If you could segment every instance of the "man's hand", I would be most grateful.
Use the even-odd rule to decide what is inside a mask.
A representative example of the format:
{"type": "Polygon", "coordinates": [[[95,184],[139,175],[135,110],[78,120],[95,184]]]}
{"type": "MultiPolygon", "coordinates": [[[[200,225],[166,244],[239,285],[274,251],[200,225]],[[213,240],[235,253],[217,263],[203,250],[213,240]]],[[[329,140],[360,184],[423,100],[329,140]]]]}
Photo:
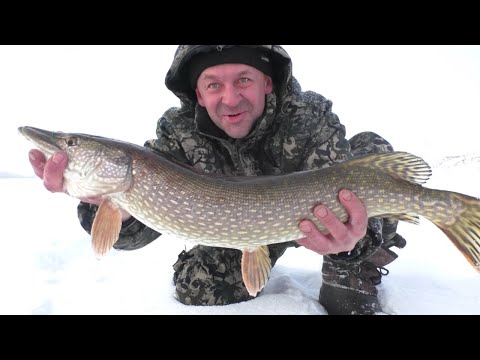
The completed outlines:
{"type": "Polygon", "coordinates": [[[301,245],[319,254],[323,255],[336,254],[340,252],[351,251],[355,246],[357,242],[365,236],[367,230],[368,220],[366,208],[357,196],[352,192],[346,189],[342,189],[339,193],[339,200],[346,210],[349,216],[348,221],[343,223],[325,206],[319,205],[314,208],[314,214],[318,219],[326,228],[328,233],[322,234],[314,224],[308,220],[304,220],[300,222],[299,227],[306,237],[296,240],[301,245]]]}
{"type": "Polygon", "coordinates": [[[43,180],[44,185],[46,189],[52,192],[64,192],[63,185],[63,175],[68,162],[68,159],[65,153],[61,152],[56,152],[48,161],[40,150],[32,149],[29,153],[30,162],[36,175],[43,180]]]}
{"type": "MultiPolygon", "coordinates": [[[[36,175],[43,180],[44,185],[46,189],[52,192],[65,192],[63,185],[64,172],[68,163],[68,158],[66,154],[62,152],[55,152],[51,158],[47,160],[42,152],[36,149],[32,149],[29,153],[30,162],[36,175]]],[[[81,201],[94,204],[99,206],[103,198],[101,196],[97,197],[82,198],[81,201]]],[[[125,221],[131,217],[129,213],[122,209],[120,209],[122,214],[122,222],[125,221]]]]}

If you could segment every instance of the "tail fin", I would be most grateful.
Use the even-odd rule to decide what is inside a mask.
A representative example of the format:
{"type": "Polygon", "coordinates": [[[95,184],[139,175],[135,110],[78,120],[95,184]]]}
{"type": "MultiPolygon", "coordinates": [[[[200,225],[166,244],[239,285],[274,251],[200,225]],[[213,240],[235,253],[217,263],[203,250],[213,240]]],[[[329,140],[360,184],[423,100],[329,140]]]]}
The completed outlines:
{"type": "Polygon", "coordinates": [[[458,193],[451,193],[452,201],[453,203],[458,204],[461,209],[457,214],[457,216],[454,222],[447,225],[438,221],[436,223],[435,219],[430,219],[436,226],[442,230],[476,270],[480,272],[480,199],[458,193]]]}

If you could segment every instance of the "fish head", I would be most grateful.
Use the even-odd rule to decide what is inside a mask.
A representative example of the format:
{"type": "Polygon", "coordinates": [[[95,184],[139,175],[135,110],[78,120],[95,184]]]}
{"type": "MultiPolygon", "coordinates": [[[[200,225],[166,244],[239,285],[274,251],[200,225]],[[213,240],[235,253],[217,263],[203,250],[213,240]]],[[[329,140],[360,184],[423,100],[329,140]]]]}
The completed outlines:
{"type": "Polygon", "coordinates": [[[120,141],[92,135],[75,133],[68,133],[49,131],[27,126],[18,129],[21,134],[43,152],[46,158],[51,157],[54,152],[61,151],[67,154],[68,164],[64,174],[64,189],[70,196],[81,199],[83,198],[103,196],[128,190],[133,183],[132,164],[132,159],[120,141]]]}

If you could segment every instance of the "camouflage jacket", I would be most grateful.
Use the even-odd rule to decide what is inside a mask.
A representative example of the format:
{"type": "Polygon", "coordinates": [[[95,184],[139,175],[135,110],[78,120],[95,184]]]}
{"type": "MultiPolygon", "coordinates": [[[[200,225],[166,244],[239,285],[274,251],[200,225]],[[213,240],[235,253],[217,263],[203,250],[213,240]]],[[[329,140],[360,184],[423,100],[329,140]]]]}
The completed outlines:
{"type": "MultiPolygon", "coordinates": [[[[197,104],[194,91],[190,88],[188,79],[184,78],[186,71],[182,71],[190,58],[197,53],[204,51],[221,51],[224,46],[214,45],[181,45],[176,51],[173,62],[166,76],[166,85],[180,100],[181,106],[169,108],[158,121],[156,133],[158,138],[146,141],[145,146],[154,151],[168,154],[177,160],[194,166],[207,172],[251,176],[266,174],[278,174],[327,167],[336,162],[340,162],[352,157],[349,143],[345,136],[345,128],[332,111],[332,103],[321,95],[311,91],[302,92],[300,85],[292,75],[292,67],[290,57],[281,46],[273,45],[258,45],[270,51],[273,69],[274,92],[267,96],[266,109],[248,136],[241,139],[233,139],[229,137],[211,121],[205,109],[197,104]]],[[[145,246],[161,234],[141,224],[138,220],[132,218],[123,224],[119,239],[115,245],[115,249],[132,250],[145,246]]],[[[349,253],[337,254],[336,258],[354,262],[360,261],[371,254],[382,242],[381,226],[375,226],[375,221],[370,221],[370,228],[366,237],[358,243],[356,248],[349,253]]],[[[79,203],[78,212],[82,226],[89,232],[97,207],[86,203],[79,203]]]]}

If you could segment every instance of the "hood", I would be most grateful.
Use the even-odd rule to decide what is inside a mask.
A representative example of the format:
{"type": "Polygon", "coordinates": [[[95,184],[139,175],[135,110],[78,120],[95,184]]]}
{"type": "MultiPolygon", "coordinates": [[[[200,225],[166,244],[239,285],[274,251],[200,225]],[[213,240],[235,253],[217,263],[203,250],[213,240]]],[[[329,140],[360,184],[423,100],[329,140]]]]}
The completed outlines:
{"type": "MultiPolygon", "coordinates": [[[[180,45],[176,50],[172,64],[166,75],[165,81],[166,87],[170,90],[181,100],[182,106],[189,106],[194,107],[196,103],[196,98],[195,91],[191,89],[187,71],[185,71],[187,65],[191,58],[200,53],[215,51],[221,51],[226,48],[236,45],[180,45]]],[[[256,48],[260,48],[269,52],[272,61],[274,90],[281,99],[292,76],[292,66],[290,57],[284,49],[278,45],[237,45],[256,48]]]]}

